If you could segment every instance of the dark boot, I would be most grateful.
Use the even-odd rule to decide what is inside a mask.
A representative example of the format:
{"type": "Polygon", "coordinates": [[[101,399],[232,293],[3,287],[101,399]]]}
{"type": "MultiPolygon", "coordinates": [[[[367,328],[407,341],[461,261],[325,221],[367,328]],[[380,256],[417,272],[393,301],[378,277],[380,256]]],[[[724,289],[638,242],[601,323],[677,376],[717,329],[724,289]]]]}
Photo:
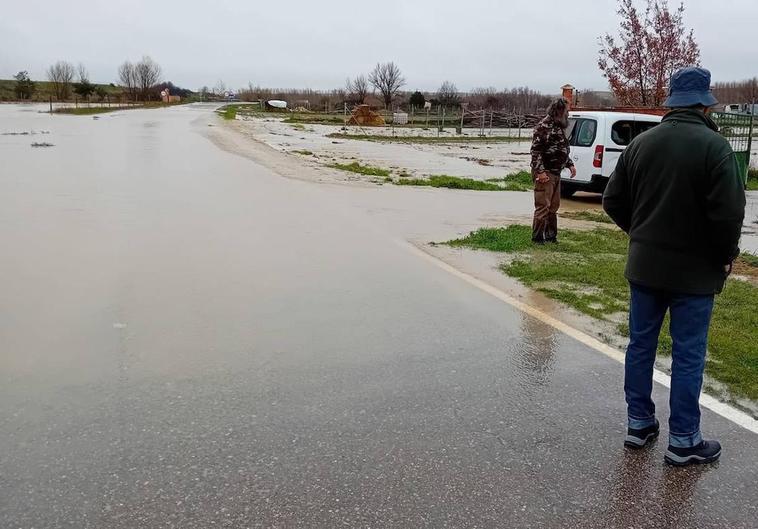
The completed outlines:
{"type": "Polygon", "coordinates": [[[686,448],[680,448],[669,445],[664,458],[665,462],[670,465],[677,466],[686,466],[696,464],[706,464],[714,462],[720,458],[721,452],[721,444],[717,441],[702,441],[698,446],[686,448]]]}

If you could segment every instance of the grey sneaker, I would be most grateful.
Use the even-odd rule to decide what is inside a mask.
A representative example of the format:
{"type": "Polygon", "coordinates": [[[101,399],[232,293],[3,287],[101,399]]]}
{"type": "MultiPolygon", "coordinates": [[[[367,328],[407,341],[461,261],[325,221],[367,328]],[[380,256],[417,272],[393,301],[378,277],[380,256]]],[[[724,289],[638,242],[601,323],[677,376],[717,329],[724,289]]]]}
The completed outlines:
{"type": "Polygon", "coordinates": [[[664,457],[665,462],[670,465],[679,466],[686,466],[694,464],[706,464],[715,462],[720,458],[721,452],[721,444],[717,441],[702,441],[698,446],[686,448],[680,448],[669,445],[668,449],[664,457]]]}
{"type": "Polygon", "coordinates": [[[628,432],[624,442],[624,445],[629,448],[636,449],[644,448],[648,444],[654,441],[659,436],[660,426],[658,420],[656,420],[655,424],[643,429],[636,429],[628,428],[628,432]]]}

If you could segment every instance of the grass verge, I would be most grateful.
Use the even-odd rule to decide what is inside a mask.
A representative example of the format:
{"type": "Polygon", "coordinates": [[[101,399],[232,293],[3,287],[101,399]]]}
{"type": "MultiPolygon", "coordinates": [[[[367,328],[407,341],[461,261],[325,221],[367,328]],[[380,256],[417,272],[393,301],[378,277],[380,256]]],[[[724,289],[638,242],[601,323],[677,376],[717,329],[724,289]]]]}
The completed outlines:
{"type": "Polygon", "coordinates": [[[502,191],[502,187],[494,183],[484,181],[445,175],[433,175],[428,178],[405,178],[394,181],[395,185],[412,186],[424,186],[440,188],[459,189],[486,191],[502,191]]]}
{"type": "Polygon", "coordinates": [[[389,177],[390,171],[385,169],[369,166],[365,166],[356,161],[349,164],[341,164],[337,163],[328,166],[330,167],[344,171],[365,175],[370,176],[389,177]]]}
{"type": "Polygon", "coordinates": [[[235,105],[226,105],[228,106],[221,107],[218,111],[222,118],[226,120],[235,120],[237,115],[238,107],[235,105]]]}
{"type": "Polygon", "coordinates": [[[502,178],[494,178],[485,181],[462,177],[443,175],[433,175],[427,178],[404,178],[392,181],[397,185],[414,186],[424,186],[440,188],[459,189],[485,191],[527,191],[532,189],[532,183],[531,174],[525,171],[512,174],[502,178]]]}
{"type": "Polygon", "coordinates": [[[588,221],[609,224],[614,224],[613,220],[603,211],[591,209],[591,210],[572,211],[562,212],[561,211],[560,216],[568,219],[588,221]]]}
{"type": "Polygon", "coordinates": [[[495,182],[501,184],[504,190],[513,191],[532,191],[534,186],[531,172],[525,171],[521,171],[519,172],[510,174],[500,179],[490,179],[489,182],[495,182]]]}
{"type": "Polygon", "coordinates": [[[746,184],[746,189],[750,191],[758,191],[758,169],[754,168],[748,169],[748,176],[746,184]]]}
{"type": "MultiPolygon", "coordinates": [[[[536,246],[531,243],[531,229],[527,226],[512,225],[506,228],[483,228],[464,238],[447,242],[449,246],[472,248],[513,254],[513,259],[501,266],[504,272],[529,286],[594,318],[613,322],[624,321],[627,317],[629,300],[629,287],[623,275],[628,245],[627,236],[619,230],[602,228],[589,231],[573,230],[562,230],[560,243],[556,245],[536,246]]],[[[715,379],[726,384],[733,394],[756,400],[758,396],[758,285],[730,278],[721,296],[717,296],[709,341],[709,353],[706,371],[715,379]]],[[[671,340],[666,321],[661,333],[659,352],[666,355],[671,353],[671,340]]],[[[742,255],[737,262],[738,266],[758,266],[758,258],[742,255]]],[[[620,334],[628,334],[628,326],[620,323],[618,330],[620,334]]]]}

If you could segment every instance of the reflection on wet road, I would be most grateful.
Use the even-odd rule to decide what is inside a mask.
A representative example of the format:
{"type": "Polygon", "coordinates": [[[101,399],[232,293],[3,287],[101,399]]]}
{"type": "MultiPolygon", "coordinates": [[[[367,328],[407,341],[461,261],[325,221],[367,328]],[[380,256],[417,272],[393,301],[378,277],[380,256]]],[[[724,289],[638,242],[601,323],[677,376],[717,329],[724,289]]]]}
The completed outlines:
{"type": "Polygon", "coordinates": [[[523,338],[519,345],[521,362],[520,366],[528,382],[524,384],[525,389],[533,388],[539,391],[539,387],[549,383],[555,360],[554,353],[556,345],[556,329],[546,325],[525,314],[521,314],[521,334],[523,338]]]}
{"type": "MultiPolygon", "coordinates": [[[[411,211],[415,200],[426,200],[432,215],[447,211],[466,225],[462,213],[494,199],[465,193],[466,207],[456,211],[454,196],[412,190],[324,186],[283,178],[246,158],[220,149],[205,136],[220,121],[203,106],[116,113],[98,119],[45,115],[0,105],[0,127],[10,130],[49,130],[50,149],[31,149],[29,136],[0,136],[0,223],[2,295],[0,305],[0,527],[132,528],[137,527],[665,527],[669,521],[691,528],[753,527],[758,514],[758,442],[756,436],[706,411],[705,429],[720,438],[726,449],[719,467],[703,471],[673,471],[662,467],[663,440],[648,452],[627,455],[621,447],[624,425],[621,365],[423,261],[396,243],[395,223],[379,221],[364,204],[411,211]]],[[[409,226],[412,236],[433,238],[434,225],[409,226]]],[[[667,393],[657,387],[655,397],[663,409],[667,393]]]]}

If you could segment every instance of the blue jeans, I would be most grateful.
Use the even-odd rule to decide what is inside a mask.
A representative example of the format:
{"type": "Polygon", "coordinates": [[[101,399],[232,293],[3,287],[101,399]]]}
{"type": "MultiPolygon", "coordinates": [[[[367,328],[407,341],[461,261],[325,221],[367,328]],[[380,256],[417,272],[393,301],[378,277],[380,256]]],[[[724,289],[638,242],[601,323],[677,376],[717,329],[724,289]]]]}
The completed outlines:
{"type": "Polygon", "coordinates": [[[692,447],[701,443],[699,398],[702,385],[708,333],[714,300],[714,295],[700,296],[677,294],[646,288],[631,284],[630,339],[625,362],[625,391],[630,428],[639,429],[653,425],[655,421],[655,406],[652,400],[653,372],[660,331],[666,311],[670,311],[670,332],[673,342],[670,399],[669,442],[674,447],[692,447]]]}

